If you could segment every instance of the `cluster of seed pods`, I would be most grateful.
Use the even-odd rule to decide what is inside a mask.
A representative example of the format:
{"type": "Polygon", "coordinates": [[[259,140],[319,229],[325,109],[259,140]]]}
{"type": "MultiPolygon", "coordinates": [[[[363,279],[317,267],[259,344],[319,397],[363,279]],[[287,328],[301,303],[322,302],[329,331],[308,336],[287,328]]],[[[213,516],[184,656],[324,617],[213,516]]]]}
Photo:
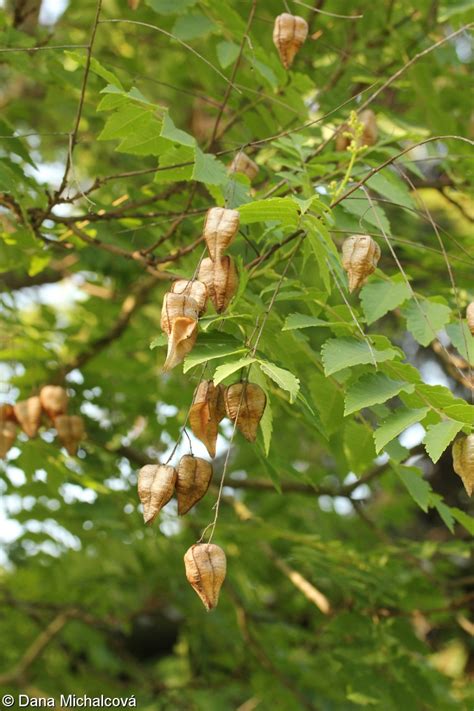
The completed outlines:
{"type": "Polygon", "coordinates": [[[80,442],[84,436],[84,424],[81,416],[67,415],[68,397],[66,390],[60,386],[47,385],[42,388],[38,396],[34,396],[13,405],[7,404],[0,406],[0,457],[4,458],[15,441],[18,425],[29,438],[34,438],[37,434],[42,421],[43,414],[47,416],[52,422],[57,431],[59,438],[69,454],[75,456],[80,442]]]}

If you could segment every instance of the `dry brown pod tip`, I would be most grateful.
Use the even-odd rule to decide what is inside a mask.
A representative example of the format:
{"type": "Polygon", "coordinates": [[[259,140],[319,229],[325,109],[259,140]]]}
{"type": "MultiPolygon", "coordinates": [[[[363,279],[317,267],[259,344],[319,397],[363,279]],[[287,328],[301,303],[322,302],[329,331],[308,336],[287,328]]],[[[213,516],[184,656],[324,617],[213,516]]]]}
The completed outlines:
{"type": "Polygon", "coordinates": [[[246,439],[251,442],[255,441],[259,424],[264,412],[266,405],[266,396],[261,387],[253,383],[237,383],[226,388],[224,396],[226,412],[227,416],[233,421],[236,421],[236,426],[246,439]]]}
{"type": "Polygon", "coordinates": [[[140,2],[140,0],[128,0],[128,4],[131,10],[137,10],[139,6],[140,2]]]}
{"type": "Polygon", "coordinates": [[[26,400],[17,402],[13,407],[14,414],[17,421],[22,429],[29,438],[35,437],[38,431],[41,421],[42,408],[39,396],[33,396],[26,400]]]}
{"type": "Polygon", "coordinates": [[[381,255],[380,246],[368,235],[352,235],[345,240],[342,246],[342,265],[348,274],[349,280],[349,291],[352,292],[364,284],[368,276],[374,272],[381,255]]]}
{"type": "Polygon", "coordinates": [[[239,173],[246,175],[250,181],[254,180],[259,171],[258,165],[248,156],[243,151],[239,151],[230,164],[228,171],[230,174],[239,173]]]}
{"type": "Polygon", "coordinates": [[[5,403],[0,405],[0,421],[10,421],[15,422],[16,420],[14,413],[13,406],[7,403],[5,403]]]}
{"type": "Polygon", "coordinates": [[[175,489],[177,473],[173,466],[161,464],[155,465],[150,464],[142,467],[139,472],[138,477],[138,494],[143,507],[143,516],[146,524],[152,524],[161,510],[169,501],[172,497],[175,489]]]}
{"type": "Polygon", "coordinates": [[[305,41],[308,33],[308,25],[304,18],[287,13],[283,13],[275,19],[273,34],[273,41],[278,51],[283,66],[287,69],[291,66],[298,51],[305,41]]]}
{"type": "Polygon", "coordinates": [[[230,245],[238,231],[240,222],[240,213],[236,210],[218,207],[215,207],[208,210],[204,225],[203,233],[210,256],[212,260],[218,260],[227,247],[230,245]]]}
{"type": "MultiPolygon", "coordinates": [[[[378,135],[378,131],[375,113],[372,110],[368,109],[361,112],[358,117],[359,122],[363,125],[363,132],[357,139],[356,143],[358,148],[362,146],[373,146],[377,141],[378,135]]],[[[341,130],[336,137],[336,150],[341,151],[345,151],[350,144],[354,134],[350,128],[346,123],[341,126],[341,130]],[[351,136],[346,135],[348,132],[351,136]]]]}
{"type": "Polygon", "coordinates": [[[225,416],[224,391],[223,386],[219,385],[215,386],[212,380],[200,382],[195,391],[189,417],[190,426],[194,435],[205,445],[211,457],[215,457],[219,423],[225,416]]]}
{"type": "Polygon", "coordinates": [[[12,446],[16,438],[16,427],[14,422],[9,420],[4,419],[0,419],[0,458],[3,459],[6,455],[9,450],[12,446]]]}
{"type": "Polygon", "coordinates": [[[42,408],[52,420],[59,415],[66,414],[68,403],[68,396],[66,390],[60,386],[47,385],[42,388],[39,396],[42,408]]]}
{"type": "Polygon", "coordinates": [[[207,307],[208,296],[206,284],[196,279],[190,280],[180,279],[173,282],[171,288],[171,292],[177,294],[182,294],[191,297],[196,302],[198,309],[198,315],[201,316],[205,311],[207,307]]]}
{"type": "Polygon", "coordinates": [[[474,490],[474,434],[461,437],[455,441],[452,448],[453,464],[454,471],[461,477],[465,488],[468,495],[471,496],[474,490]]]}
{"type": "Polygon", "coordinates": [[[199,279],[206,284],[209,296],[217,313],[221,313],[225,311],[230,303],[236,292],[238,287],[238,274],[233,259],[227,255],[214,261],[210,258],[206,258],[202,260],[199,271],[199,279]]]}
{"type": "Polygon", "coordinates": [[[190,455],[184,455],[181,459],[176,469],[177,473],[176,490],[178,506],[178,515],[184,515],[204,496],[208,489],[211,481],[213,472],[211,464],[204,459],[190,455]]]}
{"type": "Polygon", "coordinates": [[[467,307],[466,311],[466,315],[468,327],[472,335],[474,335],[474,302],[471,302],[467,307]]]}
{"type": "Polygon", "coordinates": [[[54,420],[54,425],[61,441],[70,456],[75,456],[77,453],[78,446],[84,436],[85,431],[84,424],[82,417],[75,415],[59,415],[54,420]]]}
{"type": "Polygon", "coordinates": [[[224,551],[219,546],[209,543],[202,543],[191,546],[187,551],[184,557],[186,576],[188,581],[200,598],[208,611],[209,611],[217,606],[220,590],[226,575],[226,557],[224,551]]]}
{"type": "Polygon", "coordinates": [[[198,320],[199,308],[197,302],[192,297],[185,294],[166,293],[164,299],[161,316],[161,327],[168,335],[168,346],[167,357],[162,370],[168,371],[177,366],[192,349],[196,341],[198,328],[198,320]]]}

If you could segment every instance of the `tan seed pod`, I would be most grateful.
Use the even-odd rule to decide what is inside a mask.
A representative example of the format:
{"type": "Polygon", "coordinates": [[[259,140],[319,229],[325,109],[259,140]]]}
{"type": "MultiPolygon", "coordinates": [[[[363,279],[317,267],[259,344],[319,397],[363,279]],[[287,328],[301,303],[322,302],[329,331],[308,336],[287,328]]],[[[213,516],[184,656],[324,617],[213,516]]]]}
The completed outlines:
{"type": "Polygon", "coordinates": [[[197,321],[199,314],[199,306],[195,299],[188,294],[167,292],[164,297],[161,315],[161,328],[167,335],[171,334],[173,324],[177,318],[184,317],[197,321]]]}
{"type": "Polygon", "coordinates": [[[258,165],[242,151],[239,151],[229,166],[228,172],[231,174],[236,173],[240,173],[246,175],[250,181],[254,180],[259,171],[258,165]]]}
{"type": "Polygon", "coordinates": [[[41,415],[42,411],[40,398],[36,396],[28,398],[27,400],[17,402],[13,407],[15,417],[20,426],[27,436],[31,438],[35,437],[38,431],[41,421],[41,415]]]}
{"type": "Polygon", "coordinates": [[[474,302],[471,302],[467,307],[466,312],[467,324],[470,331],[473,336],[474,334],[474,302]]]}
{"type": "Polygon", "coordinates": [[[453,464],[454,471],[461,477],[465,488],[468,495],[471,496],[474,490],[474,434],[457,439],[454,443],[452,448],[453,464]]]}
{"type": "Polygon", "coordinates": [[[287,13],[283,13],[276,18],[273,33],[273,41],[278,51],[282,63],[286,70],[290,68],[297,53],[305,41],[308,33],[308,26],[304,18],[287,13]]]}
{"type": "Polygon", "coordinates": [[[173,324],[172,329],[168,339],[168,345],[167,356],[163,368],[164,373],[169,371],[184,360],[185,356],[192,350],[196,342],[198,331],[198,327],[197,320],[185,317],[176,318],[173,324]]]}
{"type": "Polygon", "coordinates": [[[238,231],[240,222],[240,215],[237,210],[215,207],[208,210],[205,221],[203,233],[210,256],[213,261],[218,260],[227,247],[230,245],[238,231]]]}
{"type": "Polygon", "coordinates": [[[60,386],[47,385],[42,388],[39,396],[42,408],[52,420],[59,415],[66,414],[68,403],[68,396],[66,390],[60,386]]]}
{"type": "Polygon", "coordinates": [[[349,291],[352,292],[364,284],[368,276],[374,272],[381,255],[380,249],[377,243],[368,235],[354,235],[347,238],[342,245],[342,265],[348,274],[349,280],[349,291]]]}
{"type": "Polygon", "coordinates": [[[232,258],[227,255],[215,261],[208,258],[202,260],[199,271],[199,279],[206,284],[209,296],[217,313],[221,313],[225,311],[230,303],[236,292],[238,287],[238,274],[232,258]]]}
{"type": "Polygon", "coordinates": [[[178,515],[184,515],[204,496],[208,489],[211,481],[213,472],[211,464],[202,458],[191,455],[184,455],[179,462],[177,469],[177,475],[176,488],[178,507],[178,515]]]}
{"type": "Polygon", "coordinates": [[[142,467],[139,472],[138,477],[138,494],[143,507],[143,513],[145,524],[152,524],[161,510],[170,500],[174,493],[177,476],[175,468],[169,465],[153,465],[149,464],[142,467]]]}
{"type": "Polygon", "coordinates": [[[6,420],[0,420],[0,459],[4,458],[9,450],[12,446],[16,438],[16,427],[14,422],[6,420]]]}
{"type": "Polygon", "coordinates": [[[237,383],[226,388],[224,396],[226,412],[227,416],[234,422],[237,418],[236,426],[247,440],[251,442],[255,441],[259,424],[264,412],[266,405],[266,397],[265,393],[260,386],[252,383],[237,383]]]}
{"type": "MultiPolygon", "coordinates": [[[[359,122],[363,124],[363,131],[356,141],[358,149],[362,146],[372,146],[377,142],[378,132],[376,117],[373,111],[369,109],[361,112],[358,118],[359,122]]],[[[343,135],[349,133],[354,137],[353,131],[349,127],[347,123],[344,123],[336,137],[336,150],[341,151],[345,151],[349,146],[352,139],[351,136],[343,135]]]]}
{"type": "Polygon", "coordinates": [[[70,456],[76,456],[79,444],[84,436],[85,431],[84,424],[82,417],[74,415],[60,415],[54,419],[54,425],[61,441],[70,456]]]}
{"type": "Polygon", "coordinates": [[[208,612],[217,606],[220,590],[226,575],[226,557],[224,551],[219,546],[210,543],[206,544],[194,544],[189,548],[184,557],[186,576],[188,581],[200,598],[208,612]]]}
{"type": "Polygon", "coordinates": [[[3,403],[5,404],[0,405],[0,422],[5,421],[11,421],[15,422],[16,420],[14,413],[13,406],[7,403],[3,403]]]}
{"type": "Polygon", "coordinates": [[[207,307],[208,294],[206,285],[198,280],[189,280],[181,279],[174,282],[171,287],[171,292],[177,294],[181,294],[192,297],[196,303],[198,308],[198,315],[201,316],[205,311],[207,307]]]}
{"type": "Polygon", "coordinates": [[[215,386],[211,380],[200,382],[195,391],[189,417],[190,426],[194,435],[205,445],[211,457],[215,457],[219,422],[225,417],[224,392],[224,388],[220,385],[215,386]]]}

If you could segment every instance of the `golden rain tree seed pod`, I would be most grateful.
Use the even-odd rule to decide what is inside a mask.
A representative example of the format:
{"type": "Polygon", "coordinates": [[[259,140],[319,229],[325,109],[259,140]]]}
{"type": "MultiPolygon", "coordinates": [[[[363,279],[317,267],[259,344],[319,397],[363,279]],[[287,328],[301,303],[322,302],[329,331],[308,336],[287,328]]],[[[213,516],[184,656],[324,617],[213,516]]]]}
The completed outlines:
{"type": "Polygon", "coordinates": [[[189,280],[181,279],[174,282],[171,287],[171,292],[177,294],[182,294],[191,297],[196,302],[198,309],[198,315],[200,316],[206,311],[208,296],[206,284],[198,280],[189,280]]]}
{"type": "Polygon", "coordinates": [[[227,247],[230,245],[238,231],[240,222],[240,213],[236,210],[217,207],[208,210],[205,221],[203,233],[210,256],[213,261],[218,260],[227,247]]]}
{"type": "Polygon", "coordinates": [[[181,362],[188,353],[192,350],[197,338],[199,307],[195,299],[185,294],[166,293],[164,299],[161,316],[161,327],[168,335],[168,348],[166,361],[163,367],[163,371],[169,371],[181,362]]]}
{"type": "Polygon", "coordinates": [[[199,313],[199,306],[195,299],[187,294],[169,292],[165,294],[161,314],[161,328],[167,335],[171,334],[173,324],[177,318],[183,317],[192,319],[197,321],[199,313]]]}
{"type": "Polygon", "coordinates": [[[471,496],[474,490],[474,434],[471,434],[458,439],[454,442],[452,449],[453,463],[454,470],[461,478],[468,495],[471,496]]]}
{"type": "Polygon", "coordinates": [[[10,421],[15,422],[16,420],[14,413],[13,406],[7,403],[3,403],[5,404],[0,405],[0,422],[5,421],[10,421]]]}
{"type": "Polygon", "coordinates": [[[224,551],[219,546],[210,543],[204,544],[194,544],[189,548],[184,557],[186,576],[188,581],[200,598],[208,611],[209,611],[217,606],[220,590],[226,575],[226,557],[224,551]]]}
{"type": "Polygon", "coordinates": [[[381,252],[377,243],[368,235],[354,235],[347,238],[342,245],[342,265],[348,274],[349,280],[349,291],[351,292],[363,285],[369,275],[373,273],[381,256],[381,252]]]}
{"type": "Polygon", "coordinates": [[[13,421],[5,420],[0,419],[0,459],[4,458],[9,450],[12,446],[16,438],[16,427],[13,421]]]}
{"type": "Polygon", "coordinates": [[[177,469],[177,475],[176,488],[178,507],[178,515],[184,515],[204,496],[208,489],[211,481],[213,472],[211,464],[202,458],[191,455],[184,455],[179,462],[177,469]]]}
{"type": "Polygon", "coordinates": [[[286,70],[290,68],[297,53],[305,41],[308,33],[308,26],[304,18],[287,13],[283,13],[276,18],[273,33],[273,41],[278,51],[282,63],[286,70]]]}
{"type": "Polygon", "coordinates": [[[54,425],[61,441],[70,456],[75,456],[77,453],[78,446],[84,436],[85,431],[84,424],[82,417],[74,415],[60,415],[54,419],[54,425]]]}
{"type": "Polygon", "coordinates": [[[209,296],[217,313],[221,313],[225,311],[230,303],[236,292],[238,287],[238,276],[233,259],[227,255],[215,261],[209,258],[202,260],[199,271],[199,279],[206,284],[209,296]]]}
{"type": "Polygon", "coordinates": [[[42,388],[39,396],[42,408],[52,420],[59,415],[66,414],[68,403],[68,396],[66,390],[60,386],[47,385],[42,388]]]}
{"type": "Polygon", "coordinates": [[[474,302],[471,302],[467,307],[466,312],[467,324],[470,331],[473,336],[474,334],[474,302]]]}
{"type": "Polygon", "coordinates": [[[40,398],[36,396],[28,398],[27,400],[17,402],[13,407],[14,414],[17,421],[22,429],[29,438],[35,437],[38,431],[41,421],[42,408],[41,405],[40,398]]]}
{"type": "Polygon", "coordinates": [[[260,386],[252,383],[237,383],[226,388],[224,396],[226,412],[227,416],[234,422],[237,420],[236,425],[245,438],[251,442],[255,441],[259,424],[264,412],[266,405],[266,395],[260,386]]]}
{"type": "Polygon", "coordinates": [[[143,507],[143,513],[145,524],[152,524],[161,510],[169,501],[172,497],[175,489],[177,473],[173,466],[160,464],[156,465],[149,464],[142,467],[139,472],[138,477],[138,494],[143,507]]]}
{"type": "Polygon", "coordinates": [[[189,417],[190,426],[194,435],[205,445],[211,457],[215,457],[218,432],[218,424],[225,417],[224,388],[220,384],[215,386],[212,380],[200,382],[195,391],[189,417]]]}
{"type": "Polygon", "coordinates": [[[231,174],[236,173],[240,173],[246,175],[250,181],[254,180],[259,171],[258,165],[242,151],[239,151],[229,166],[228,172],[231,174]]]}

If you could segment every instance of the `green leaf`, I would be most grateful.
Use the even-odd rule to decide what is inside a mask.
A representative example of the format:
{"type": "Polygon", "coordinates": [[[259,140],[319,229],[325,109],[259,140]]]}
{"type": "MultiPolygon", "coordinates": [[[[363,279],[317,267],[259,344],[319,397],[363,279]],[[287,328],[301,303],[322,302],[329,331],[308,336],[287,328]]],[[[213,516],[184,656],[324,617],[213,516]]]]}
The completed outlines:
{"type": "Polygon", "coordinates": [[[407,327],[417,342],[426,347],[435,339],[438,331],[444,327],[449,320],[451,315],[451,311],[449,307],[445,305],[431,301],[418,299],[418,303],[414,301],[409,302],[401,311],[407,320],[407,327]]]}
{"type": "Polygon", "coordinates": [[[452,513],[451,508],[439,500],[434,503],[434,506],[445,524],[452,534],[454,531],[454,525],[455,519],[452,513]]]}
{"type": "Polygon", "coordinates": [[[195,164],[192,176],[194,180],[204,183],[214,185],[220,185],[226,182],[227,178],[227,172],[225,166],[211,154],[204,154],[199,148],[195,148],[195,164]]]}
{"type": "Polygon", "coordinates": [[[370,348],[368,342],[358,340],[354,338],[336,338],[327,340],[323,345],[321,352],[325,374],[328,375],[335,373],[345,368],[361,364],[377,363],[392,359],[397,355],[396,351],[390,348],[383,350],[378,350],[374,347],[370,348]]]}
{"type": "Polygon", "coordinates": [[[369,188],[374,190],[382,196],[392,202],[410,209],[414,207],[414,204],[410,192],[406,183],[394,172],[389,167],[373,175],[366,183],[369,188]]]}
{"type": "Polygon", "coordinates": [[[188,9],[196,4],[198,0],[145,0],[145,4],[160,14],[177,14],[185,12],[188,9]]]}
{"type": "Polygon", "coordinates": [[[160,135],[168,140],[181,145],[193,147],[196,145],[196,141],[193,136],[182,130],[176,127],[168,112],[165,112],[163,119],[162,126],[160,135]]]}
{"type": "Polygon", "coordinates": [[[391,280],[389,281],[372,281],[364,286],[360,293],[360,298],[367,324],[371,324],[383,316],[390,311],[398,307],[407,299],[411,296],[411,291],[405,282],[398,282],[391,280]]]}
{"type": "Polygon", "coordinates": [[[3,118],[0,118],[0,134],[2,137],[0,140],[0,144],[4,146],[7,151],[20,157],[34,168],[36,167],[28,151],[24,140],[19,137],[14,136],[14,131],[10,124],[3,118]]]}
{"type": "Polygon", "coordinates": [[[359,193],[357,197],[350,196],[340,204],[344,211],[356,217],[361,229],[365,226],[374,226],[379,231],[384,232],[388,235],[391,231],[390,225],[383,209],[378,205],[376,205],[373,199],[369,202],[366,197],[362,197],[359,193]]]}
{"type": "Polygon", "coordinates": [[[452,515],[458,523],[462,525],[471,535],[474,535],[474,518],[470,516],[463,511],[455,507],[450,507],[450,511],[452,515]]]}
{"type": "MultiPolygon", "coordinates": [[[[344,322],[328,322],[316,317],[304,314],[295,313],[289,315],[286,319],[282,331],[310,328],[311,327],[323,327],[328,328],[335,325],[338,326],[345,326],[344,322]]],[[[347,329],[352,330],[352,326],[347,323],[347,329]]]]}
{"type": "Polygon", "coordinates": [[[446,420],[434,425],[430,425],[427,430],[424,440],[425,449],[433,462],[436,463],[450,443],[463,426],[461,422],[450,420],[446,420]]]}
{"type": "Polygon", "coordinates": [[[209,360],[217,359],[245,352],[245,348],[242,343],[232,336],[225,333],[216,331],[209,333],[200,335],[197,343],[190,354],[186,358],[184,363],[183,372],[186,373],[194,367],[209,360]]]}
{"type": "Polygon", "coordinates": [[[197,13],[187,13],[178,18],[173,26],[172,33],[174,35],[182,40],[190,40],[205,36],[216,29],[216,27],[210,19],[204,15],[196,12],[197,13]]]}
{"type": "Polygon", "coordinates": [[[240,221],[242,225],[260,222],[281,222],[283,225],[296,227],[298,222],[299,209],[296,203],[290,198],[271,198],[264,200],[258,200],[239,207],[240,217],[240,221]]]}
{"type": "Polygon", "coordinates": [[[213,379],[215,385],[217,385],[235,372],[244,368],[257,360],[255,358],[248,356],[240,359],[229,362],[217,367],[214,374],[213,379]]]}
{"type": "Polygon", "coordinates": [[[398,409],[390,415],[374,433],[374,438],[377,454],[392,440],[413,424],[420,422],[426,415],[429,411],[428,407],[407,410],[405,409],[398,409]]]}
{"type": "Polygon", "coordinates": [[[334,382],[319,373],[312,373],[310,380],[310,388],[312,399],[318,409],[319,414],[324,427],[329,437],[340,428],[343,417],[343,411],[344,405],[343,396],[340,390],[334,382]]]}
{"type": "Polygon", "coordinates": [[[396,381],[381,373],[372,373],[363,376],[350,386],[346,394],[344,415],[347,415],[375,404],[382,403],[395,396],[402,390],[406,390],[413,391],[414,385],[409,385],[403,381],[396,381]]]}
{"type": "Polygon", "coordinates": [[[409,467],[396,465],[394,468],[401,481],[407,489],[410,495],[422,510],[426,513],[430,504],[430,500],[432,492],[431,487],[428,482],[424,480],[421,470],[416,467],[409,467]]]}
{"type": "MultiPolygon", "coordinates": [[[[111,71],[105,67],[94,57],[90,57],[90,71],[104,79],[107,83],[112,85],[123,91],[123,87],[117,76],[111,71]]],[[[79,53],[81,52],[69,51],[67,50],[63,53],[71,59],[81,67],[84,68],[86,65],[87,54],[85,52],[79,53]]]]}
{"type": "MultiPolygon", "coordinates": [[[[252,367],[251,372],[251,382],[253,382],[260,386],[265,392],[267,400],[264,412],[259,424],[262,433],[265,454],[268,457],[270,449],[271,441],[273,430],[273,414],[270,393],[267,380],[261,369],[260,364],[252,367]]],[[[272,473],[272,468],[270,468],[270,475],[273,480],[272,473]]]]}
{"type": "Polygon", "coordinates": [[[152,349],[159,347],[164,346],[167,344],[167,335],[163,333],[161,333],[151,341],[149,348],[152,349]]]}
{"type": "Polygon", "coordinates": [[[293,403],[298,395],[300,385],[299,381],[300,380],[289,371],[281,368],[267,361],[259,360],[259,364],[262,372],[272,379],[279,387],[287,391],[290,396],[290,402],[293,403]]]}
{"type": "Polygon", "coordinates": [[[187,146],[181,146],[171,149],[160,156],[159,165],[159,170],[155,173],[154,182],[159,183],[186,181],[191,180],[194,166],[194,149],[187,146]]]}
{"type": "Polygon", "coordinates": [[[224,69],[234,63],[237,58],[239,54],[240,49],[239,45],[233,42],[227,41],[223,41],[218,44],[216,49],[217,51],[217,55],[220,65],[224,69]]]}
{"type": "Polygon", "coordinates": [[[456,398],[449,389],[444,386],[436,385],[418,384],[414,393],[402,396],[406,405],[412,407],[418,407],[424,405],[428,402],[434,410],[441,411],[447,417],[454,420],[458,420],[468,425],[474,424],[474,406],[469,404],[460,398],[456,398]]]}
{"type": "Polygon", "coordinates": [[[458,322],[446,326],[446,331],[452,343],[462,357],[468,361],[470,365],[474,366],[474,337],[470,331],[466,321],[463,320],[462,325],[458,322]]]}

